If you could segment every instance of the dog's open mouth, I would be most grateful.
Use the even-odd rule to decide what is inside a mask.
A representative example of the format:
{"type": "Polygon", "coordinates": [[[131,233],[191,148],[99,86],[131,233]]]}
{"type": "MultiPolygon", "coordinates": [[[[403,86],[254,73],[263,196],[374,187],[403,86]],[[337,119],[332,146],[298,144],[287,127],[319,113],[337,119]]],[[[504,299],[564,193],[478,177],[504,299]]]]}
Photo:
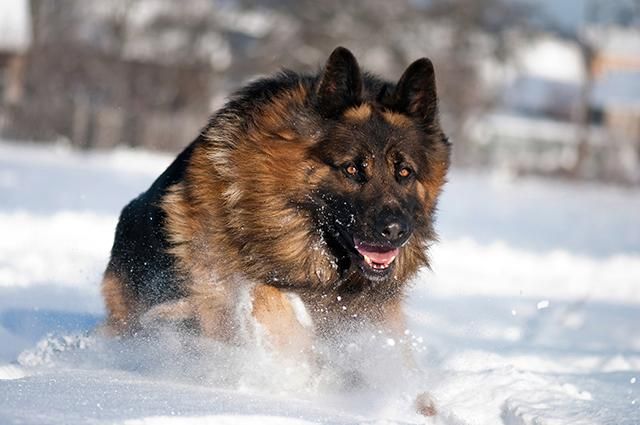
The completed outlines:
{"type": "Polygon", "coordinates": [[[393,263],[399,252],[398,248],[387,249],[365,244],[361,242],[355,242],[355,250],[363,257],[365,263],[374,270],[385,270],[393,263]]]}
{"type": "Polygon", "coordinates": [[[353,265],[355,265],[366,278],[374,282],[382,281],[388,278],[393,270],[395,261],[400,252],[400,248],[392,245],[378,242],[363,241],[356,237],[350,234],[342,228],[338,228],[337,236],[340,243],[349,253],[353,265]]]}
{"type": "Polygon", "coordinates": [[[399,253],[399,248],[362,242],[354,238],[354,253],[355,259],[363,275],[372,281],[380,281],[388,278],[393,268],[394,262],[399,253]]]}

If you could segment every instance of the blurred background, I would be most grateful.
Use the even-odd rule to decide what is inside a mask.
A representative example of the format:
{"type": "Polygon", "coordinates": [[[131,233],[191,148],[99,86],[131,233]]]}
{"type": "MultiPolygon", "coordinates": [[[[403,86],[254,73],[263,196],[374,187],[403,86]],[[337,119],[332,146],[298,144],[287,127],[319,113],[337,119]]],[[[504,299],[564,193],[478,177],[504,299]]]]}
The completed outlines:
{"type": "Polygon", "coordinates": [[[78,0],[13,0],[0,2],[0,138],[16,141],[58,141],[85,149],[110,149],[119,145],[175,152],[187,145],[228,94],[252,78],[285,67],[305,71],[317,71],[336,44],[351,48],[364,67],[395,80],[412,60],[427,55],[436,65],[444,125],[454,143],[454,162],[460,167],[502,168],[516,174],[541,174],[636,185],[640,182],[640,0],[546,0],[400,0],[396,1],[310,0],[116,0],[93,2],[78,0]]]}
{"type": "MultiPolygon", "coordinates": [[[[157,415],[165,415],[169,424],[248,423],[246,413],[266,415],[249,423],[282,423],[286,417],[309,424],[326,411],[319,423],[390,423],[392,416],[404,423],[418,423],[401,393],[407,388],[385,355],[393,346],[377,338],[381,355],[362,362],[384,386],[381,403],[368,403],[361,413],[356,399],[340,395],[346,411],[372,420],[339,417],[333,404],[323,405],[324,395],[308,395],[312,403],[298,402],[303,390],[284,401],[256,402],[293,389],[298,379],[275,379],[260,360],[246,362],[250,370],[223,369],[221,377],[232,384],[239,375],[244,384],[224,390],[172,384],[185,360],[161,359],[164,349],[146,353],[105,345],[91,333],[105,318],[99,284],[109,256],[119,212],[126,203],[146,189],[195,136],[228,95],[249,80],[285,67],[315,73],[337,44],[350,48],[364,67],[395,81],[413,60],[427,55],[435,62],[444,126],[454,145],[454,168],[440,200],[437,225],[440,241],[430,249],[432,271],[419,274],[407,299],[408,331],[420,365],[430,373],[427,388],[439,402],[443,425],[539,424],[640,425],[640,37],[640,0],[323,0],[0,0],[0,423],[159,423],[157,415]],[[155,358],[160,369],[142,367],[155,358]]],[[[236,358],[223,349],[222,358],[236,358]]]]}

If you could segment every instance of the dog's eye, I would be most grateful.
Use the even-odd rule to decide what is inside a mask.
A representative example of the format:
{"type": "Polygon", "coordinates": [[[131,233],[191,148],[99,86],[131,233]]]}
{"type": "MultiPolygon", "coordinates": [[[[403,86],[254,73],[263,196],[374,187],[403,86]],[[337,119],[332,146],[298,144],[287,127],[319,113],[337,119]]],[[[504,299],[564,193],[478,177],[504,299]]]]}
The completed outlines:
{"type": "Polygon", "coordinates": [[[346,173],[351,176],[355,176],[358,174],[358,170],[356,166],[354,164],[350,163],[351,164],[347,164],[347,165],[345,168],[346,173]]]}
{"type": "Polygon", "coordinates": [[[365,171],[366,166],[364,164],[358,165],[360,163],[352,162],[347,162],[342,168],[343,172],[346,177],[354,182],[360,183],[364,183],[367,181],[367,177],[365,171]]]}
{"type": "Polygon", "coordinates": [[[406,166],[402,166],[404,167],[400,167],[397,173],[400,178],[406,178],[413,174],[413,170],[410,168],[406,166]]]}

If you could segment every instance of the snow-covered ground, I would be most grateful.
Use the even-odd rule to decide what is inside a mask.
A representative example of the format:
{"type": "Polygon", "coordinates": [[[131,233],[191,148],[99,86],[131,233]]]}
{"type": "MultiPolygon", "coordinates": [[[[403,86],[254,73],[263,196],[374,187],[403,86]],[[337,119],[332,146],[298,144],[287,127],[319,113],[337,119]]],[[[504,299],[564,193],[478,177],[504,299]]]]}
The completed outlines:
{"type": "Polygon", "coordinates": [[[441,203],[438,225],[442,241],[432,248],[433,270],[419,276],[408,300],[410,324],[407,336],[414,344],[423,375],[396,374],[396,346],[384,337],[355,339],[344,348],[358,363],[369,389],[346,391],[298,366],[274,367],[267,355],[170,334],[135,343],[101,339],[90,333],[104,315],[98,284],[108,256],[119,209],[148,185],[172,159],[168,156],[128,151],[84,154],[51,145],[34,146],[0,143],[0,424],[268,424],[365,424],[425,423],[410,408],[415,394],[426,390],[436,398],[441,414],[432,423],[456,425],[537,424],[640,425],[640,191],[594,185],[576,185],[541,179],[512,180],[508,176],[453,172],[441,203]]]}

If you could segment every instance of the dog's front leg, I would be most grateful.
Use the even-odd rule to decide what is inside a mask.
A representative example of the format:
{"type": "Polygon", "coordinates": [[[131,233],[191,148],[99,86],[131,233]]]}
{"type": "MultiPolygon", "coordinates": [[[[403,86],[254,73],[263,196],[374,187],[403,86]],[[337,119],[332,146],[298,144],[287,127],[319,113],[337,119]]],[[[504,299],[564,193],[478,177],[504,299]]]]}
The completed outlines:
{"type": "Polygon", "coordinates": [[[252,306],[252,314],[258,325],[265,334],[268,345],[277,352],[291,358],[302,358],[306,360],[310,359],[312,347],[312,335],[311,322],[304,316],[307,312],[301,312],[302,304],[296,306],[296,300],[292,296],[273,286],[267,285],[258,285],[253,289],[252,306]]]}
{"type": "Polygon", "coordinates": [[[395,342],[399,343],[402,354],[403,361],[406,368],[410,371],[419,371],[419,368],[415,359],[414,353],[411,345],[411,341],[407,339],[406,330],[407,330],[406,319],[401,301],[396,301],[385,306],[384,309],[382,323],[383,328],[393,337],[395,342]]]}
{"type": "MultiPolygon", "coordinates": [[[[423,375],[423,372],[416,361],[410,340],[407,339],[405,330],[407,330],[406,319],[401,301],[397,301],[386,306],[384,312],[382,324],[386,329],[400,344],[405,365],[410,372],[423,375]]],[[[428,417],[435,416],[437,413],[435,402],[428,392],[422,392],[415,397],[414,406],[418,413],[428,417]]]]}

